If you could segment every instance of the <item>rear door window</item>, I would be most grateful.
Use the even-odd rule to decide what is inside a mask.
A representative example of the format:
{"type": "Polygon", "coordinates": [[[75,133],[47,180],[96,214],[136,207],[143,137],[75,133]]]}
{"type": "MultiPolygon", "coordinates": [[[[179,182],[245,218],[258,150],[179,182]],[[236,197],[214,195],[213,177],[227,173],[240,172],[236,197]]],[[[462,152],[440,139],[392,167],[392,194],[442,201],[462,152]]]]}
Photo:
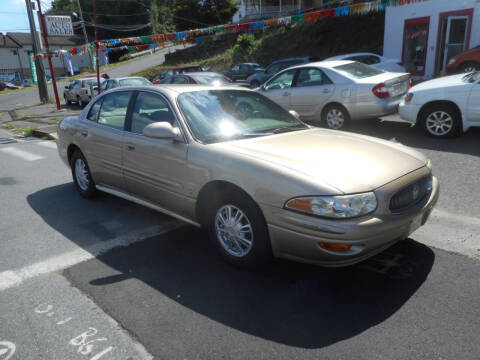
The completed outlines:
{"type": "Polygon", "coordinates": [[[304,68],[299,71],[296,81],[296,87],[316,86],[323,85],[332,84],[331,80],[319,69],[315,68],[304,68]]]}
{"type": "Polygon", "coordinates": [[[296,70],[294,69],[282,73],[273,78],[272,80],[265,85],[265,90],[282,89],[291,87],[296,70]]]}
{"type": "Polygon", "coordinates": [[[124,129],[126,115],[131,96],[133,92],[131,91],[123,91],[121,92],[116,92],[106,95],[103,100],[98,117],[98,123],[107,126],[120,130],[124,129]]]}

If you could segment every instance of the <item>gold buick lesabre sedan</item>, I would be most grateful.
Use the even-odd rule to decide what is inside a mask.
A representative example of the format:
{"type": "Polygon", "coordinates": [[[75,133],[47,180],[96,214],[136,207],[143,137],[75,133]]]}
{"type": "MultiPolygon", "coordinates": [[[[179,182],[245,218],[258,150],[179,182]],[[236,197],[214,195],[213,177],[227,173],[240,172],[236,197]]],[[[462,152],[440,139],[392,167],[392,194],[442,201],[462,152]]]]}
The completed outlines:
{"type": "Polygon", "coordinates": [[[351,133],[310,127],[302,122],[294,111],[288,112],[261,94],[236,88],[217,88],[187,85],[166,85],[120,88],[103,93],[88,105],[78,117],[67,117],[59,124],[57,145],[60,156],[71,169],[74,183],[81,196],[89,198],[100,190],[149,207],[208,230],[211,239],[225,259],[237,265],[260,266],[275,257],[328,266],[350,265],[370,257],[407,237],[426,222],[439,196],[439,183],[433,175],[430,161],[421,153],[397,143],[351,133]]]}

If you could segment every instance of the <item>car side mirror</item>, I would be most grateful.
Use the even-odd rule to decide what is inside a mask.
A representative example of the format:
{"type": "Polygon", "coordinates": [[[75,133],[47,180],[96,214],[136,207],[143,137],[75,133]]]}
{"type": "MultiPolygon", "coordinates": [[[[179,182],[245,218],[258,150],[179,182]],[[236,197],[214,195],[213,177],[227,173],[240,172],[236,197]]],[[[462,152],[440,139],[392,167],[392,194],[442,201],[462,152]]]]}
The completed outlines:
{"type": "Polygon", "coordinates": [[[147,137],[159,139],[169,139],[183,141],[181,137],[180,131],[178,128],[174,127],[168,122],[155,122],[146,126],[143,130],[143,135],[147,137]]]}
{"type": "Polygon", "coordinates": [[[289,113],[293,116],[298,120],[300,120],[300,115],[294,110],[289,110],[289,113]]]}

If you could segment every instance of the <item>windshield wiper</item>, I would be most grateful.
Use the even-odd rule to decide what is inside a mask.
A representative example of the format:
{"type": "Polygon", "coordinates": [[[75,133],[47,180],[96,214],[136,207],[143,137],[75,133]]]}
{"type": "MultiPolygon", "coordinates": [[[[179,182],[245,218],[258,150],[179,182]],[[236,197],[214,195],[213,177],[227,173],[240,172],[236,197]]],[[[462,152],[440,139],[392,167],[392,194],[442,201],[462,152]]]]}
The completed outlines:
{"type": "Polygon", "coordinates": [[[273,132],[275,134],[283,133],[293,131],[300,130],[304,130],[309,128],[308,126],[304,125],[297,125],[293,126],[285,126],[274,129],[273,132]]]}

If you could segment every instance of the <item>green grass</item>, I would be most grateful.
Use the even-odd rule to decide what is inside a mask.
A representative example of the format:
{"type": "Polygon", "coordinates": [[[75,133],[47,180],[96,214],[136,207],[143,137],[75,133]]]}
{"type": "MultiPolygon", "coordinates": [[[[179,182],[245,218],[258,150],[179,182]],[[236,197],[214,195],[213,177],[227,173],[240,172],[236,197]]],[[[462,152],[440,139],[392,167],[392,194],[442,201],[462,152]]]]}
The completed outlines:
{"type": "Polygon", "coordinates": [[[7,123],[3,124],[3,127],[8,130],[14,129],[16,127],[12,124],[10,123],[7,123]]]}

